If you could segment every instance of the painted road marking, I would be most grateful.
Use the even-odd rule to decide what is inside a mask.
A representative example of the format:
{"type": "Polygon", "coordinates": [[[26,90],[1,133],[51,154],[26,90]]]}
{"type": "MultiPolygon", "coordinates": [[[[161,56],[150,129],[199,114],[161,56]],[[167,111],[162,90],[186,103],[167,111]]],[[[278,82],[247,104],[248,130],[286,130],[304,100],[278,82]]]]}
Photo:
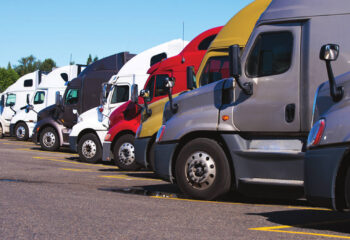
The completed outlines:
{"type": "Polygon", "coordinates": [[[115,166],[111,166],[99,164],[92,164],[80,162],[78,162],[66,160],[57,159],[44,157],[33,157],[34,159],[38,159],[52,161],[67,163],[79,165],[86,165],[91,167],[96,166],[106,168],[119,169],[119,168],[115,166]]]}
{"type": "Polygon", "coordinates": [[[173,197],[152,196],[151,196],[151,198],[160,199],[174,200],[183,201],[193,202],[212,203],[218,204],[237,205],[242,205],[255,206],[274,207],[281,207],[297,209],[301,210],[305,210],[324,211],[330,211],[332,210],[320,208],[304,207],[291,206],[279,205],[258,204],[247,203],[235,202],[213,201],[201,200],[192,199],[188,199],[173,197]]]}
{"type": "Polygon", "coordinates": [[[67,168],[61,168],[59,169],[67,171],[80,172],[98,172],[100,171],[96,171],[91,169],[81,169],[67,168]]]}
{"type": "Polygon", "coordinates": [[[250,228],[249,230],[257,231],[274,232],[290,234],[305,235],[318,236],[322,237],[335,238],[346,239],[350,239],[350,236],[339,235],[331,234],[312,233],[306,232],[292,231],[284,230],[281,229],[295,228],[302,227],[314,226],[318,226],[330,224],[342,223],[346,222],[350,222],[350,219],[344,219],[342,220],[332,221],[320,222],[316,222],[307,224],[291,226],[287,225],[283,225],[277,226],[268,227],[250,228]]]}
{"type": "Polygon", "coordinates": [[[37,150],[26,148],[19,148],[14,150],[28,151],[37,152],[45,153],[49,153],[62,154],[76,156],[80,156],[77,154],[71,153],[55,152],[49,151],[37,150]]]}
{"type": "Polygon", "coordinates": [[[4,142],[1,144],[10,145],[33,145],[30,143],[24,143],[16,142],[12,143],[8,142],[4,142]]]}
{"type": "Polygon", "coordinates": [[[163,180],[150,178],[144,178],[132,177],[125,175],[104,175],[99,177],[106,178],[118,179],[133,180],[142,180],[155,181],[159,181],[163,182],[163,180]]]}

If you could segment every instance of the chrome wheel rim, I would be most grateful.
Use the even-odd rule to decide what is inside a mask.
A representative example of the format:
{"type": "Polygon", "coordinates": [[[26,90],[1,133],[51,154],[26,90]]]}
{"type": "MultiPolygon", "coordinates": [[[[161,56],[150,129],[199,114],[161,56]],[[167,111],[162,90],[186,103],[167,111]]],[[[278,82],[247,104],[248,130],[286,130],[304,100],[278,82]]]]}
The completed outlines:
{"type": "Polygon", "coordinates": [[[82,152],[84,156],[84,157],[88,158],[92,158],[96,155],[97,147],[95,142],[91,140],[87,140],[83,143],[82,148],[82,152]]]}
{"type": "Polygon", "coordinates": [[[46,132],[43,137],[43,142],[46,147],[50,148],[50,147],[54,146],[56,139],[55,135],[53,134],[55,133],[50,132],[46,132]]]}
{"type": "Polygon", "coordinates": [[[198,151],[190,155],[186,162],[185,169],[185,174],[187,178],[187,182],[195,189],[204,190],[210,187],[214,183],[216,176],[216,166],[214,161],[212,157],[208,154],[202,151],[198,151]]]}
{"type": "Polygon", "coordinates": [[[119,149],[118,154],[120,162],[127,166],[132,164],[135,160],[135,155],[134,148],[133,144],[127,142],[123,144],[122,144],[119,149]]]}
{"type": "Polygon", "coordinates": [[[19,126],[16,131],[16,133],[17,137],[21,139],[24,138],[24,137],[26,133],[25,127],[21,126],[19,126]]]}

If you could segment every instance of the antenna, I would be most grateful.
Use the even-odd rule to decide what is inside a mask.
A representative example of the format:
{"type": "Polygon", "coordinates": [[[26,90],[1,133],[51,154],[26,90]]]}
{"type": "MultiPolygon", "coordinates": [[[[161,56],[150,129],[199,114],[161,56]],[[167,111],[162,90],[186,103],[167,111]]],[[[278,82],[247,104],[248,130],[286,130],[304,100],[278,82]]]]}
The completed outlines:
{"type": "MultiPolygon", "coordinates": [[[[185,24],[183,20],[183,30],[182,34],[183,46],[183,50],[185,47],[185,42],[184,44],[185,39],[184,41],[185,35],[185,24]]],[[[185,59],[183,55],[182,56],[182,63],[186,62],[185,61],[185,59]]]]}

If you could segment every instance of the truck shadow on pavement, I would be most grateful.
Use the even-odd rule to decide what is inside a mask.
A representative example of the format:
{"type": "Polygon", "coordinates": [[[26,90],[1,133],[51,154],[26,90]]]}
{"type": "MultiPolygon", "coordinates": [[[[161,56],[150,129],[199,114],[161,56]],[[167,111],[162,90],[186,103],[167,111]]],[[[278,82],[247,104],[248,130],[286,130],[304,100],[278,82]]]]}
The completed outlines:
{"type": "MultiPolygon", "coordinates": [[[[266,227],[254,229],[252,230],[269,231],[278,231],[278,229],[286,231],[295,231],[295,228],[302,229],[306,229],[314,231],[328,231],[337,233],[350,234],[350,212],[340,212],[315,209],[310,209],[304,210],[290,210],[269,212],[259,213],[247,213],[247,215],[260,216],[266,217],[267,221],[281,225],[281,228],[273,228],[266,227]]],[[[346,237],[350,237],[350,236],[343,236],[346,237]]]]}

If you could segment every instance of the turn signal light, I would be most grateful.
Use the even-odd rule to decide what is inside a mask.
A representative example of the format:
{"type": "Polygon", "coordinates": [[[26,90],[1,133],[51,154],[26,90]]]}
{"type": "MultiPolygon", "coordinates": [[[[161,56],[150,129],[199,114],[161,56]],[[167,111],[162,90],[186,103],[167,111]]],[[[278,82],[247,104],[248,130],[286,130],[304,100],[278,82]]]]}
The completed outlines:
{"type": "Polygon", "coordinates": [[[112,134],[108,134],[106,135],[104,140],[106,141],[110,141],[111,135],[112,134]]]}
{"type": "Polygon", "coordinates": [[[165,131],[166,127],[166,125],[162,125],[160,129],[158,130],[156,140],[157,143],[161,141],[165,131]]]}
{"type": "Polygon", "coordinates": [[[320,142],[324,132],[326,121],[325,123],[325,119],[321,119],[316,123],[315,123],[310,132],[308,138],[308,147],[310,147],[318,145],[320,142]]]}
{"type": "Polygon", "coordinates": [[[227,115],[223,115],[222,118],[223,121],[225,121],[229,120],[229,116],[227,115]]]}
{"type": "Polygon", "coordinates": [[[100,113],[101,111],[101,114],[104,110],[104,108],[103,107],[99,107],[98,109],[100,113]]]}

